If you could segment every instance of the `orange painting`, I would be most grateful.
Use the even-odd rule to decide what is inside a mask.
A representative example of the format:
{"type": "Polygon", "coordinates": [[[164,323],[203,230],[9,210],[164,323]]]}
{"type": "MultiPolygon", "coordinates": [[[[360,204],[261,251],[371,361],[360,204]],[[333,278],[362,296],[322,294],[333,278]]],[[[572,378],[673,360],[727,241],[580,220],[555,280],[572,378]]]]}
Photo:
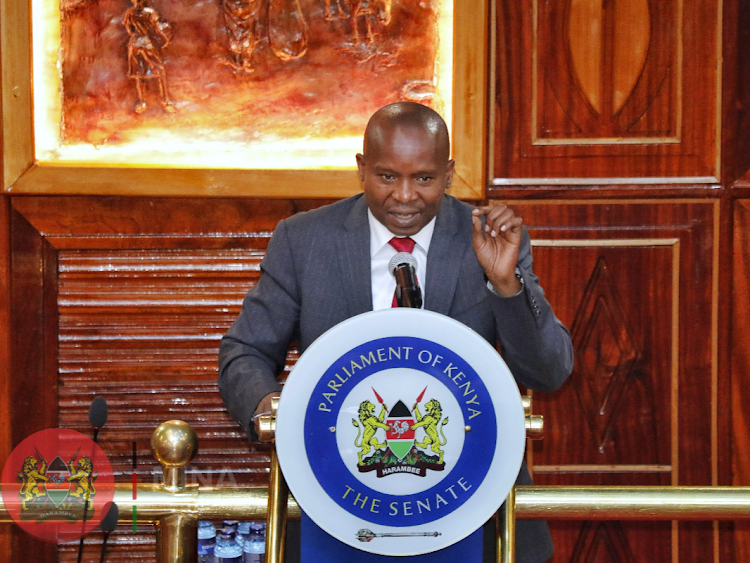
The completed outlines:
{"type": "MultiPolygon", "coordinates": [[[[48,92],[35,94],[38,106],[37,145],[42,160],[74,161],[244,168],[332,168],[352,165],[367,119],[377,108],[394,101],[411,100],[429,105],[445,115],[451,108],[450,84],[452,3],[427,0],[59,0],[59,46],[39,49],[57,56],[35,69],[48,92]],[[170,154],[180,154],[170,162],[170,154]]],[[[55,28],[42,18],[34,20],[34,30],[55,28]]]]}

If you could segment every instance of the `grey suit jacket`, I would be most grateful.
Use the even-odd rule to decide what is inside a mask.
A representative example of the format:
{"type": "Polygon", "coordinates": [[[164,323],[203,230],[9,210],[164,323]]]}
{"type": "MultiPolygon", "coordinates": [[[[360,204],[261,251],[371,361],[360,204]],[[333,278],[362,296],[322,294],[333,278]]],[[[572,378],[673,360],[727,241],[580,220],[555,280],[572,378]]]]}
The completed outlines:
{"type": "MultiPolygon", "coordinates": [[[[251,419],[259,402],[265,395],[281,389],[275,378],[283,370],[288,345],[296,340],[301,353],[328,329],[355,315],[372,310],[369,228],[366,203],[361,194],[324,207],[296,215],[278,224],[261,265],[261,278],[245,297],[241,313],[221,342],[219,390],[230,413],[253,438],[251,419]]],[[[452,317],[473,329],[494,346],[499,343],[504,360],[519,383],[534,390],[549,391],[557,389],[572,371],[573,355],[569,333],[554,315],[533,272],[529,238],[525,228],[517,265],[524,283],[522,293],[512,297],[500,297],[488,288],[486,278],[473,250],[471,207],[447,195],[438,214],[428,256],[424,308],[452,317]]],[[[551,544],[543,521],[518,521],[517,561],[540,562],[551,556],[551,544]]],[[[518,481],[519,485],[531,482],[524,465],[518,481]]]]}

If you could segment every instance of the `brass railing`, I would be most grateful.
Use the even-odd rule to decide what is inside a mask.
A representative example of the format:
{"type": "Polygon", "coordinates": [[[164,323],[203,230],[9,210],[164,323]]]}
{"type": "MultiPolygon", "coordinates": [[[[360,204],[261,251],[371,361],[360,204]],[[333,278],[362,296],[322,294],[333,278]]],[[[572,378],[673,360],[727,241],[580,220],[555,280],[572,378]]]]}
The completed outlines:
{"type": "MultiPolygon", "coordinates": [[[[273,455],[270,487],[236,487],[216,488],[185,484],[185,467],[197,450],[197,439],[192,429],[184,422],[170,421],[158,427],[152,440],[153,453],[164,469],[164,484],[138,484],[134,496],[132,484],[115,484],[114,502],[119,506],[119,522],[132,522],[135,508],[136,522],[155,524],[157,536],[157,560],[161,563],[192,563],[196,561],[197,547],[197,524],[199,520],[240,519],[256,520],[267,519],[267,563],[283,563],[283,534],[286,515],[292,519],[300,519],[300,508],[291,497],[282,503],[287,496],[283,480],[273,455]]],[[[500,532],[498,536],[498,561],[508,563],[514,560],[514,531],[516,518],[527,518],[575,520],[727,520],[750,519],[750,487],[568,487],[520,486],[511,491],[506,504],[507,509],[500,519],[500,532]]],[[[0,523],[12,522],[4,505],[0,504],[0,523]]]]}

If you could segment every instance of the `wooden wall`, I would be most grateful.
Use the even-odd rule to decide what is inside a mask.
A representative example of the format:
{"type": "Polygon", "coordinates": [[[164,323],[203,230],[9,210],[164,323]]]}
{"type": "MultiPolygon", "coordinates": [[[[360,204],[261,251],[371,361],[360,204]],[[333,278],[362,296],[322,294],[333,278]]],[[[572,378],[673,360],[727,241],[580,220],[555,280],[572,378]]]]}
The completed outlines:
{"type": "MultiPolygon", "coordinates": [[[[535,409],[546,416],[546,438],[529,449],[529,463],[539,484],[750,485],[748,332],[750,243],[750,4],[747,0],[577,0],[495,0],[488,49],[491,62],[488,176],[484,202],[511,202],[529,226],[534,242],[535,268],[559,317],[571,329],[576,353],[575,375],[558,393],[535,396],[535,409]]],[[[189,478],[212,486],[262,482],[266,477],[267,447],[249,444],[225,413],[215,387],[218,340],[236,315],[244,292],[258,279],[258,264],[277,221],[327,200],[160,197],[124,197],[118,194],[41,196],[19,193],[11,177],[0,202],[0,313],[0,458],[32,431],[58,425],[87,432],[87,409],[94,395],[106,396],[111,416],[99,437],[122,481],[129,481],[133,441],[139,454],[138,479],[150,482],[156,468],[149,451],[150,434],[161,421],[179,417],[197,428],[201,446],[189,478]]],[[[557,550],[554,562],[713,561],[750,561],[750,527],[746,524],[683,523],[561,522],[552,524],[557,550]]],[[[0,561],[74,561],[77,546],[45,546],[12,528],[0,527],[0,561]]],[[[153,533],[145,526],[135,535],[123,526],[113,535],[111,561],[153,561],[153,533]]],[[[14,112],[7,71],[3,79],[3,123],[23,118],[14,112]]],[[[87,560],[98,561],[99,536],[87,542],[87,560]]],[[[22,164],[4,162],[3,170],[21,174],[22,164]]],[[[6,0],[1,13],[15,8],[6,0]]]]}

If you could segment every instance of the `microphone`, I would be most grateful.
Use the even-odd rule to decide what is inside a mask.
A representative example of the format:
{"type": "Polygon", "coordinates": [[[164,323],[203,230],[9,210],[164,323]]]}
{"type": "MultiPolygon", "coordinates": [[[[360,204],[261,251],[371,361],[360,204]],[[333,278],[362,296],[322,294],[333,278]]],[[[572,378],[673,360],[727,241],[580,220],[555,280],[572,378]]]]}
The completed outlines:
{"type": "MultiPolygon", "coordinates": [[[[97,443],[97,438],[99,430],[105,425],[108,415],[108,409],[106,401],[103,396],[96,396],[92,402],[89,409],[89,422],[94,429],[93,438],[94,443],[97,443]]],[[[77,563],[81,563],[82,557],[82,553],[84,542],[84,536],[79,539],[79,548],[78,552],[77,563]]],[[[87,497],[84,507],[83,518],[84,531],[89,505],[89,501],[87,497]]],[[[116,517],[115,524],[116,526],[116,517]]]]}
{"type": "Polygon", "coordinates": [[[417,262],[412,254],[404,252],[398,252],[390,261],[388,266],[389,272],[396,278],[396,289],[395,293],[398,306],[402,307],[421,308],[422,304],[422,293],[416,279],[417,262]]]}
{"type": "Polygon", "coordinates": [[[89,421],[94,430],[93,440],[97,443],[97,436],[100,429],[105,425],[108,415],[108,409],[106,401],[103,396],[97,396],[93,400],[89,410],[89,421]]]}
{"type": "Polygon", "coordinates": [[[105,553],[108,538],[111,532],[116,528],[119,516],[119,510],[117,505],[113,502],[111,502],[107,513],[100,525],[101,528],[104,534],[99,563],[104,563],[105,553]]]}

